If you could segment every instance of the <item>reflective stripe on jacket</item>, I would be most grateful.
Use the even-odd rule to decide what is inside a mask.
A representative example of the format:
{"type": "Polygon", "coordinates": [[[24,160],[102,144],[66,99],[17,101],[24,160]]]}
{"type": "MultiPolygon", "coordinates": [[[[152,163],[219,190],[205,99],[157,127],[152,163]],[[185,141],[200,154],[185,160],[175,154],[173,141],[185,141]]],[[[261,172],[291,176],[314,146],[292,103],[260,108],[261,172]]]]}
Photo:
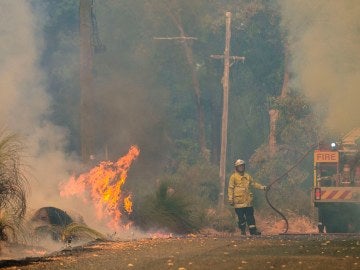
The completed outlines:
{"type": "Polygon", "coordinates": [[[240,208],[252,206],[253,198],[253,194],[251,191],[251,187],[258,189],[264,189],[265,187],[253,180],[252,176],[247,173],[241,174],[235,171],[231,176],[229,181],[228,190],[228,199],[230,204],[234,205],[235,208],[240,208]]]}

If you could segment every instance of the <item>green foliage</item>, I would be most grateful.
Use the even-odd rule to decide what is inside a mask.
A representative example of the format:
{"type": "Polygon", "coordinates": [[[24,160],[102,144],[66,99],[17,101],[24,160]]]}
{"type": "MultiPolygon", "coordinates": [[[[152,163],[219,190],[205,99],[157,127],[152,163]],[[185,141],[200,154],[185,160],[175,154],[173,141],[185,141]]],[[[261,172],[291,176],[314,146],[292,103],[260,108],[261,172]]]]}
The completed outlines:
{"type": "Polygon", "coordinates": [[[199,161],[193,165],[188,165],[184,163],[180,163],[175,174],[167,176],[168,175],[162,176],[166,179],[170,179],[173,184],[176,188],[189,195],[197,204],[201,204],[207,207],[211,207],[216,206],[220,187],[219,186],[218,167],[210,165],[207,161],[199,161]]]}
{"type": "Polygon", "coordinates": [[[157,189],[152,193],[148,194],[145,198],[140,198],[135,200],[134,220],[137,225],[144,229],[166,229],[172,232],[181,233],[186,233],[196,231],[202,227],[211,224],[211,215],[216,204],[219,192],[218,173],[217,168],[212,166],[206,162],[198,162],[193,165],[182,163],[178,165],[175,172],[171,174],[166,174],[159,180],[157,189]]]}
{"type": "Polygon", "coordinates": [[[306,99],[304,95],[297,91],[292,90],[294,91],[289,91],[289,92],[286,97],[279,99],[278,99],[274,101],[274,105],[273,107],[277,109],[282,113],[282,117],[281,120],[287,124],[291,123],[292,121],[299,120],[303,118],[304,118],[312,113],[310,104],[309,103],[306,99]]]}
{"type": "Polygon", "coordinates": [[[187,233],[197,231],[200,229],[201,221],[201,216],[195,215],[193,207],[195,205],[190,201],[186,194],[182,194],[171,187],[168,183],[162,182],[159,186],[155,194],[150,195],[146,198],[136,207],[135,214],[135,221],[138,226],[143,229],[148,230],[164,229],[176,233],[187,233]]]}
{"type": "Polygon", "coordinates": [[[280,118],[277,124],[277,130],[278,132],[277,137],[280,143],[286,145],[293,147],[294,146],[299,147],[299,149],[305,149],[316,143],[317,143],[318,134],[322,129],[319,124],[319,120],[316,115],[312,112],[310,104],[303,94],[296,91],[290,91],[287,97],[278,102],[278,105],[280,113],[280,118]]]}
{"type": "Polygon", "coordinates": [[[21,156],[22,146],[21,142],[16,134],[9,133],[4,130],[0,132],[0,211],[0,240],[6,240],[10,238],[14,239],[24,217],[26,209],[26,182],[27,182],[22,170],[21,156]]]}
{"type": "MultiPolygon", "coordinates": [[[[289,211],[298,215],[302,215],[307,216],[311,215],[311,211],[310,188],[312,176],[311,166],[307,166],[312,160],[312,152],[309,153],[305,160],[287,174],[273,185],[269,193],[269,198],[272,204],[283,211],[289,211]]],[[[281,146],[275,156],[270,157],[267,152],[268,147],[267,145],[260,148],[252,158],[252,164],[256,170],[254,176],[266,185],[267,185],[282,175],[294,166],[299,158],[301,158],[305,152],[298,152],[294,149],[290,149],[285,146],[281,146]],[[259,160],[255,160],[261,155],[267,156],[260,163],[259,160]]],[[[256,202],[261,208],[265,207],[266,202],[264,196],[255,196],[256,202]]],[[[266,214],[274,214],[272,211],[266,214]]]]}
{"type": "MultiPolygon", "coordinates": [[[[275,155],[271,156],[269,152],[268,144],[259,147],[251,158],[251,162],[252,168],[257,172],[254,176],[265,184],[269,184],[288,171],[289,171],[282,179],[276,182],[269,194],[269,198],[274,205],[278,206],[284,210],[288,210],[299,215],[305,215],[309,216],[311,214],[310,199],[310,189],[312,181],[312,153],[313,145],[317,143],[318,133],[318,124],[315,116],[310,109],[309,103],[303,96],[296,92],[290,92],[288,96],[274,105],[280,112],[280,117],[277,127],[278,132],[277,137],[278,146],[275,155]],[[297,163],[302,157],[306,157],[301,163],[297,163]]],[[[258,198],[257,202],[261,204],[265,203],[264,199],[258,198]]]]}

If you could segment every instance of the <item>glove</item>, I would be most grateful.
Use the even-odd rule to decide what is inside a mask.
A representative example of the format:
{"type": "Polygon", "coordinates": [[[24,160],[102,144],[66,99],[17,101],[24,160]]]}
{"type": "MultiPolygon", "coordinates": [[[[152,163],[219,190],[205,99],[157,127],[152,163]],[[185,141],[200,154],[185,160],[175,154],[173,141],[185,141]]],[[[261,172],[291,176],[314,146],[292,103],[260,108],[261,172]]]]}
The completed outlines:
{"type": "Polygon", "coordinates": [[[234,202],[229,200],[229,204],[232,206],[234,206],[234,202]]]}
{"type": "Polygon", "coordinates": [[[264,185],[263,190],[268,191],[270,190],[270,186],[265,186],[264,185]]]}

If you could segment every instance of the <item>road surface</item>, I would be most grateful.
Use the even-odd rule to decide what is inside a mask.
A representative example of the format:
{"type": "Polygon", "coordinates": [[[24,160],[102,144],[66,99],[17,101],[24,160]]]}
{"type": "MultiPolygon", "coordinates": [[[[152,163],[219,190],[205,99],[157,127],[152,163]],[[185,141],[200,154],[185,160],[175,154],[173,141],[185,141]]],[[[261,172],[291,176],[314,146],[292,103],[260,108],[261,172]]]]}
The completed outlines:
{"type": "Polygon", "coordinates": [[[219,237],[209,236],[194,235],[185,237],[158,238],[127,241],[105,242],[94,242],[90,244],[70,248],[46,256],[19,260],[0,260],[0,269],[77,269],[81,270],[102,269],[142,269],[153,270],[166,269],[185,270],[208,269],[322,269],[360,269],[360,235],[297,235],[255,236],[257,237],[243,236],[219,237]]]}

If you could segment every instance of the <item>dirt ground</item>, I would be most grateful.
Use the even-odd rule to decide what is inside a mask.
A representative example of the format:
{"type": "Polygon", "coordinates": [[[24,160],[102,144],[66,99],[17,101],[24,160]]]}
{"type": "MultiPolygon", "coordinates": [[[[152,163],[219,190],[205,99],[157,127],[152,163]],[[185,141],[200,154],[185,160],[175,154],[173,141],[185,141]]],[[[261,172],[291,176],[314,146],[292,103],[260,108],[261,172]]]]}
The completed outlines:
{"type": "Polygon", "coordinates": [[[302,235],[244,236],[235,235],[229,236],[216,236],[193,235],[182,237],[144,239],[140,240],[108,242],[95,242],[82,246],[71,247],[61,251],[44,256],[14,260],[0,260],[0,269],[78,269],[82,270],[101,269],[168,269],[184,270],[207,269],[335,269],[360,269],[360,235],[313,235],[302,235]]]}

